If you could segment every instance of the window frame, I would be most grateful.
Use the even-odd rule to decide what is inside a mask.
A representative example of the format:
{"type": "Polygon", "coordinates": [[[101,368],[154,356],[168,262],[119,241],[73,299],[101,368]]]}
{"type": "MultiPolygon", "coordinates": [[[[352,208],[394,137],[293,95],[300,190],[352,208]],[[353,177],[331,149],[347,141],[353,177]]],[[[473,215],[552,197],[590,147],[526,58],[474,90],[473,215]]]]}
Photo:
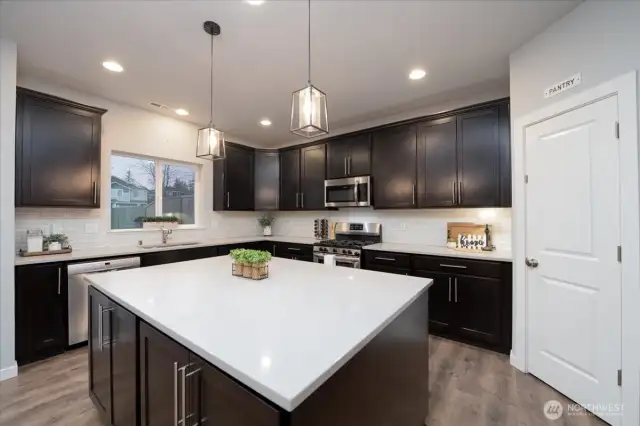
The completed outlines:
{"type": "MultiPolygon", "coordinates": [[[[194,224],[178,224],[177,230],[201,229],[201,214],[202,198],[203,194],[201,189],[202,181],[202,165],[200,164],[176,160],[171,160],[139,154],[113,151],[110,156],[126,157],[138,160],[151,161],[155,164],[155,200],[155,216],[163,216],[162,210],[164,193],[162,188],[163,176],[163,170],[165,165],[191,168],[194,172],[194,189],[193,193],[194,197],[194,224]]],[[[157,229],[146,229],[142,228],[126,229],[115,229],[111,228],[111,220],[112,206],[109,209],[109,232],[121,233],[130,232],[144,232],[148,231],[157,232],[157,229]]],[[[109,176],[109,184],[112,176],[110,171],[109,176]]],[[[112,205],[112,199],[108,205],[112,205]]],[[[112,158],[109,159],[111,164],[112,158]]]]}

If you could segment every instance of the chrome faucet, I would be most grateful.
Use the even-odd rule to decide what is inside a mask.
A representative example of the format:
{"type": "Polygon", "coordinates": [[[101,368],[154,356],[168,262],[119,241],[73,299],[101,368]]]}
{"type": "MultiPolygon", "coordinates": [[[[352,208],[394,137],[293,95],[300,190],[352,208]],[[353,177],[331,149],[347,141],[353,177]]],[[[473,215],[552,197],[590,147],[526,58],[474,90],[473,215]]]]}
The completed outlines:
{"type": "Polygon", "coordinates": [[[171,233],[172,235],[172,230],[170,229],[161,228],[162,236],[162,243],[166,245],[168,237],[171,233]]]}

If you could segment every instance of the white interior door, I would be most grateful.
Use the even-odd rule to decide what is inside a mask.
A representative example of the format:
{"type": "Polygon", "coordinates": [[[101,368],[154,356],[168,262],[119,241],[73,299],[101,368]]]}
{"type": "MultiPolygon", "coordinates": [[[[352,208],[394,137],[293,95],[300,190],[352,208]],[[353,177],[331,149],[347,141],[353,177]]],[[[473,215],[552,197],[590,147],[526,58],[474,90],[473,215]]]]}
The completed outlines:
{"type": "MultiPolygon", "coordinates": [[[[618,119],[617,97],[613,96],[551,118],[526,128],[525,139],[525,164],[528,181],[526,188],[526,258],[538,260],[538,267],[527,267],[528,363],[530,372],[578,403],[589,406],[620,403],[621,392],[617,382],[617,370],[621,368],[621,269],[618,259],[618,249],[621,239],[620,220],[619,143],[614,130],[618,119]]],[[[610,424],[619,424],[620,418],[595,411],[610,424]]]]}

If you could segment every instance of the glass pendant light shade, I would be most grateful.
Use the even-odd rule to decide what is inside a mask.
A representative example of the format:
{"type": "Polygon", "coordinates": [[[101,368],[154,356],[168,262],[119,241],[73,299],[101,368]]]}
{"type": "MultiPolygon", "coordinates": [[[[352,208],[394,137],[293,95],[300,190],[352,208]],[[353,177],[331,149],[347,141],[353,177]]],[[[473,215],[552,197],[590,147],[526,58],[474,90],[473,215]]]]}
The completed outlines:
{"type": "Polygon", "coordinates": [[[326,94],[310,84],[304,88],[292,93],[292,99],[291,132],[304,137],[309,138],[329,133],[327,114],[326,94]]]}
{"type": "Polygon", "coordinates": [[[225,157],[225,142],[224,133],[216,129],[212,126],[207,127],[198,130],[197,151],[196,156],[202,158],[211,160],[222,159],[225,157]]]}

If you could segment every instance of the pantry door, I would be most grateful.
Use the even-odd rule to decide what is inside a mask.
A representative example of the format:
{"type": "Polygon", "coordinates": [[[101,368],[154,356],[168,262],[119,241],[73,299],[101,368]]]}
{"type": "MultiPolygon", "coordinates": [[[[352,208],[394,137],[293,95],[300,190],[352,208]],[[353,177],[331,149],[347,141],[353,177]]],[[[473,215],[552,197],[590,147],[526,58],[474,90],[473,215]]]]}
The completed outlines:
{"type": "MultiPolygon", "coordinates": [[[[528,359],[530,372],[576,402],[587,406],[621,403],[621,389],[618,385],[618,371],[621,367],[621,266],[618,259],[621,240],[620,214],[619,145],[616,129],[618,119],[617,96],[612,96],[550,118],[525,128],[526,220],[528,359]]],[[[595,413],[611,424],[618,425],[621,417],[595,413]]]]}

